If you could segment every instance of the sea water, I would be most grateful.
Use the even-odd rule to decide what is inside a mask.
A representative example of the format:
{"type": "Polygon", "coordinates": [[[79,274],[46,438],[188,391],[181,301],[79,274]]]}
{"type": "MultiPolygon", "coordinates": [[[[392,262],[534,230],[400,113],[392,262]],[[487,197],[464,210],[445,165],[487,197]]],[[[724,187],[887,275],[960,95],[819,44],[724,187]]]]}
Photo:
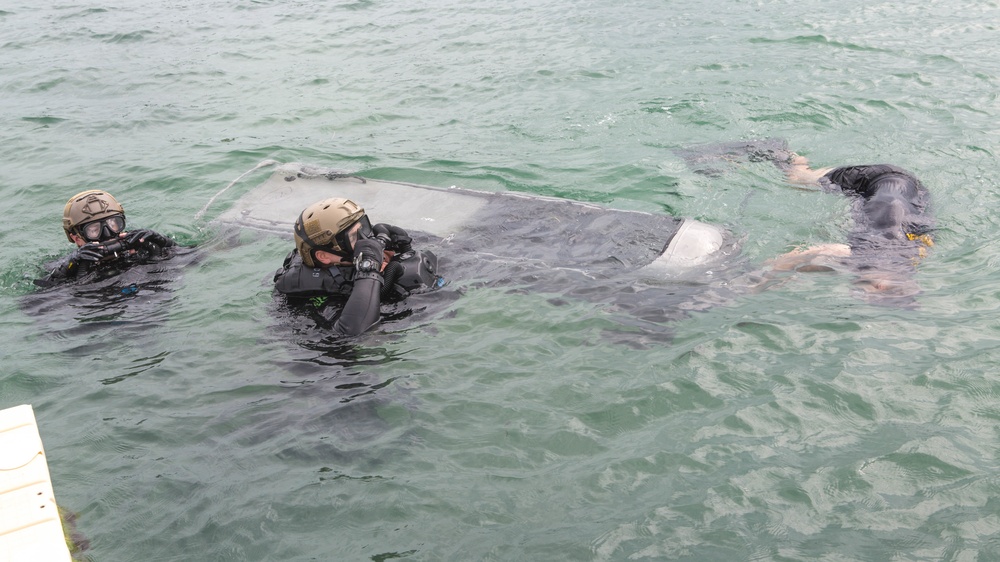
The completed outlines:
{"type": "MultiPolygon", "coordinates": [[[[997,241],[998,5],[996,1],[820,1],[522,0],[313,1],[0,2],[0,104],[3,163],[0,407],[34,404],[59,504],[74,514],[90,560],[988,560],[1000,558],[999,478],[1000,247],[997,241]],[[888,162],[912,170],[933,193],[934,246],[914,274],[922,292],[911,307],[886,306],[860,299],[850,274],[790,274],[764,289],[695,306],[663,327],[602,301],[596,307],[582,287],[540,291],[482,281],[452,282],[445,299],[348,343],[277,322],[269,279],[291,246],[289,239],[223,231],[212,220],[268,174],[254,172],[218,198],[200,220],[194,216],[222,188],[264,159],[335,167],[382,179],[569,198],[616,208],[691,217],[725,227],[740,243],[742,268],[765,271],[767,259],[800,245],[843,241],[852,224],[845,198],[791,188],[769,162],[736,162],[712,174],[697,173],[674,152],[705,144],[779,137],[818,166],[888,162]],[[71,250],[60,228],[61,209],[71,194],[93,188],[109,190],[125,205],[130,226],[155,229],[197,249],[137,293],[81,287],[39,294],[31,282],[43,264],[71,250]]],[[[672,291],[670,284],[623,284],[622,291],[672,291]]]]}

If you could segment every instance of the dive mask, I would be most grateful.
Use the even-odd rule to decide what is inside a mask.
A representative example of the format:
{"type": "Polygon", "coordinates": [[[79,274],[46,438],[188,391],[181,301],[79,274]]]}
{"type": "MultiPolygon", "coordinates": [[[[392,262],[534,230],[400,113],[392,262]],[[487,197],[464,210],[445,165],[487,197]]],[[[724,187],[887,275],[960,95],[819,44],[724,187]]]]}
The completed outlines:
{"type": "Polygon", "coordinates": [[[113,215],[102,219],[77,226],[78,233],[88,242],[96,242],[107,241],[118,237],[118,235],[124,231],[125,225],[125,217],[122,215],[113,215]]]}
{"type": "Polygon", "coordinates": [[[363,215],[359,220],[335,236],[336,243],[341,248],[340,252],[331,252],[349,259],[354,256],[354,247],[357,241],[363,239],[372,238],[374,235],[370,221],[367,215],[363,215]],[[351,234],[356,224],[361,226],[355,234],[351,234]]]}

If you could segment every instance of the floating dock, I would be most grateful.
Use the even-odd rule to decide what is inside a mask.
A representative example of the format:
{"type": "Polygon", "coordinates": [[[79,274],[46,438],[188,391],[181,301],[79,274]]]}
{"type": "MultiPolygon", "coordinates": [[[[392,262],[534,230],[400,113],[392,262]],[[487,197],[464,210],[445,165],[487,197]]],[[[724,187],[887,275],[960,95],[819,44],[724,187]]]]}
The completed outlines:
{"type": "Polygon", "coordinates": [[[54,494],[43,447],[31,405],[22,405],[0,411],[0,562],[59,562],[71,560],[54,494]]]}

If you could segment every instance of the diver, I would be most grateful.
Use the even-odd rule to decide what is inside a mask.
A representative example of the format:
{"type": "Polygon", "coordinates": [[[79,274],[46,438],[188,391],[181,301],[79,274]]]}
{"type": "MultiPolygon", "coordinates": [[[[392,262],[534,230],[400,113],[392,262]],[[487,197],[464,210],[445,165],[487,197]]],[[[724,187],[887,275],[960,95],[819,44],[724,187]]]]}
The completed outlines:
{"type": "Polygon", "coordinates": [[[35,285],[49,287],[94,273],[113,275],[125,270],[133,265],[169,257],[176,244],[174,240],[148,229],[127,231],[125,211],[114,197],[102,190],[87,190],[75,195],[66,203],[63,214],[63,229],[69,241],[78,247],[72,253],[47,267],[49,274],[42,278],[34,280],[35,285]]]}
{"type": "Polygon", "coordinates": [[[807,158],[793,154],[785,173],[792,182],[800,184],[817,184],[825,191],[841,192],[848,195],[860,197],[860,204],[855,213],[860,225],[870,230],[873,234],[889,240],[913,240],[913,235],[919,236],[927,233],[934,226],[926,213],[929,197],[928,191],[914,175],[906,170],[887,164],[867,165],[813,169],[809,167],[807,158]]]}
{"type": "Polygon", "coordinates": [[[326,323],[333,321],[332,328],[339,335],[358,336],[380,320],[380,305],[384,302],[397,302],[414,293],[436,289],[444,284],[444,279],[437,275],[437,258],[432,252],[413,250],[411,237],[401,228],[385,224],[372,225],[363,208],[351,200],[340,198],[329,198],[312,204],[301,213],[293,227],[295,246],[274,276],[275,290],[286,298],[290,305],[305,308],[316,314],[326,323]]]}
{"type": "Polygon", "coordinates": [[[910,171],[887,164],[866,165],[812,169],[805,157],[792,153],[787,161],[779,164],[794,184],[819,186],[823,191],[844,194],[852,198],[853,228],[849,235],[847,244],[823,244],[789,252],[771,261],[774,269],[780,271],[830,271],[829,264],[839,261],[850,261],[853,269],[860,274],[856,284],[869,293],[893,293],[898,296],[911,296],[920,291],[909,277],[916,265],[933,245],[932,233],[934,222],[928,211],[929,191],[910,171]]]}

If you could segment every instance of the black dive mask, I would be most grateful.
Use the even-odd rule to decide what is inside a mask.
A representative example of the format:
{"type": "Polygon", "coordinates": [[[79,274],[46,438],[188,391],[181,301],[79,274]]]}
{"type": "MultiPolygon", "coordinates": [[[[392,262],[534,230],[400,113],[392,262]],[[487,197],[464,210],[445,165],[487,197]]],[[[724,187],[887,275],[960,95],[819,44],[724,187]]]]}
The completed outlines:
{"type": "Polygon", "coordinates": [[[331,252],[346,258],[351,258],[354,254],[354,245],[352,242],[350,233],[354,226],[360,224],[357,234],[356,240],[366,239],[374,237],[374,235],[370,221],[367,215],[363,215],[360,219],[353,224],[336,235],[335,238],[337,245],[341,248],[341,252],[331,252]]]}
{"type": "Polygon", "coordinates": [[[125,225],[125,217],[122,215],[113,215],[102,219],[86,223],[77,227],[77,230],[81,236],[85,240],[89,242],[98,242],[111,240],[118,237],[118,235],[124,231],[125,225]]]}

